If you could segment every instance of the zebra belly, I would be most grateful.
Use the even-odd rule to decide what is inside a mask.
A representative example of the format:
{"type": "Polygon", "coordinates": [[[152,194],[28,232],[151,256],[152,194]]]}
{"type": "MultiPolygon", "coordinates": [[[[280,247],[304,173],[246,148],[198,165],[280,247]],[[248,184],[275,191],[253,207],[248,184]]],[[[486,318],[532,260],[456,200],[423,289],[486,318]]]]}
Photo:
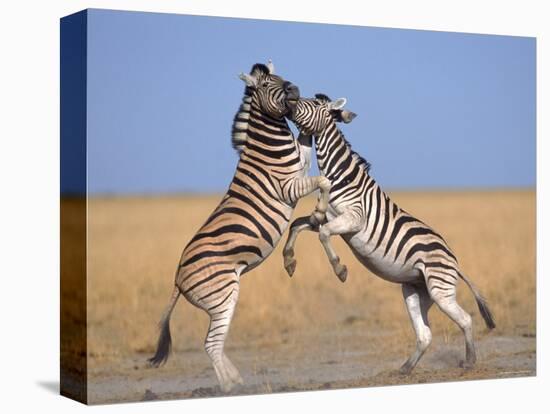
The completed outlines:
{"type": "MultiPolygon", "coordinates": [[[[261,257],[259,256],[252,260],[248,262],[248,264],[243,266],[243,265],[238,266],[236,272],[241,276],[249,272],[257,267],[261,264],[272,254],[275,249],[281,238],[282,237],[277,237],[273,239],[274,246],[264,246],[262,249],[262,253],[261,257]]],[[[282,234],[285,231],[287,226],[282,228],[282,234]]]]}
{"type": "Polygon", "coordinates": [[[389,256],[383,257],[383,249],[380,248],[373,252],[374,247],[373,243],[368,244],[368,235],[364,232],[347,235],[342,235],[342,237],[349,246],[357,259],[370,271],[385,280],[396,283],[411,283],[423,281],[423,276],[419,270],[409,265],[404,265],[400,262],[394,262],[389,256]]]}

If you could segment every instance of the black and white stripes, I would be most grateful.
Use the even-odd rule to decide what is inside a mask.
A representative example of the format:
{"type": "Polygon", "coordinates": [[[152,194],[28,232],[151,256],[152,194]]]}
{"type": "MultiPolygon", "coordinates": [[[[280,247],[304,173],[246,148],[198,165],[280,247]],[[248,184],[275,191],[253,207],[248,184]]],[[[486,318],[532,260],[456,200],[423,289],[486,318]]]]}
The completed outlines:
{"type": "Polygon", "coordinates": [[[494,328],[493,318],[485,301],[478,291],[459,269],[457,259],[441,235],[422,222],[398,207],[381,189],[369,174],[370,164],[355,152],[335,123],[339,120],[350,121],[356,115],[343,109],[345,98],[333,102],[325,95],[318,95],[313,99],[301,99],[293,112],[293,120],[302,134],[312,134],[315,139],[319,168],[331,182],[329,209],[327,213],[328,222],[317,227],[302,218],[293,223],[284,251],[285,267],[291,276],[297,263],[294,257],[294,245],[298,233],[303,230],[318,230],[320,239],[336,274],[342,281],[346,280],[347,270],[330,244],[330,235],[341,235],[353,250],[356,256],[369,270],[387,280],[402,284],[404,297],[417,337],[417,350],[403,366],[402,371],[408,373],[413,369],[432,339],[426,314],[432,303],[436,302],[442,311],[460,326],[466,337],[466,365],[472,365],[476,360],[471,325],[471,317],[456,303],[456,283],[462,278],[473,291],[481,313],[488,327],[494,328]]]}
{"type": "Polygon", "coordinates": [[[457,259],[443,238],[428,226],[397,206],[369,175],[370,164],[354,151],[335,122],[351,122],[356,115],[344,109],[345,98],[333,102],[325,95],[318,95],[313,99],[300,99],[298,88],[275,74],[271,63],[254,65],[249,74],[239,75],[246,85],[243,98],[233,122],[231,133],[232,146],[240,156],[234,176],[224,197],[184,249],[177,269],[172,296],[161,320],[161,330],[155,355],[150,359],[151,365],[158,366],[167,360],[171,345],[169,324],[170,316],[180,295],[209,314],[210,323],[205,342],[205,349],[210,358],[222,390],[227,391],[243,381],[240,374],[224,352],[224,345],[239,296],[240,277],[260,264],[272,253],[289,224],[293,210],[300,198],[318,189],[320,194],[315,210],[311,215],[294,220],[284,251],[285,268],[291,276],[295,270],[294,245],[299,232],[306,229],[316,231],[337,276],[344,282],[347,277],[347,270],[329,242],[332,235],[341,235],[364,266],[386,280],[401,284],[404,298],[417,338],[417,348],[400,370],[407,373],[414,368],[432,339],[427,314],[433,302],[463,329],[466,342],[466,365],[472,366],[476,359],[472,332],[471,317],[456,303],[456,285],[460,279],[464,280],[473,292],[484,320],[489,328],[494,328],[493,318],[485,300],[474,286],[459,269],[457,259]],[[324,175],[316,177],[306,177],[310,163],[312,136],[315,142],[319,167],[324,175]],[[300,137],[295,140],[284,117],[291,117],[300,131],[300,137]]]}
{"type": "Polygon", "coordinates": [[[178,297],[182,294],[192,303],[210,314],[210,324],[205,343],[205,349],[211,360],[222,389],[226,391],[242,381],[238,371],[224,353],[224,344],[238,298],[240,277],[264,261],[274,249],[288,225],[294,208],[299,198],[320,188],[321,196],[315,216],[322,221],[328,205],[329,181],[324,177],[305,177],[307,162],[284,117],[300,98],[298,88],[273,73],[272,65],[255,64],[249,74],[241,74],[240,78],[246,83],[245,93],[232,127],[232,144],[239,154],[239,162],[228,190],[218,206],[184,249],[176,275],[174,291],[172,298],[161,322],[161,330],[156,353],[149,361],[156,367],[167,360],[170,349],[169,317],[178,297]]]}

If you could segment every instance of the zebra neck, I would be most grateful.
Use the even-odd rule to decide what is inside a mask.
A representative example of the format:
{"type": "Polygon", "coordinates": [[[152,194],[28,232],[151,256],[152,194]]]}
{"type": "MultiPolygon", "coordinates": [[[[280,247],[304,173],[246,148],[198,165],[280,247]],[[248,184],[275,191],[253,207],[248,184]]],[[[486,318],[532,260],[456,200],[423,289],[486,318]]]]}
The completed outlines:
{"type": "Polygon", "coordinates": [[[331,123],[321,134],[315,137],[316,150],[319,169],[329,180],[334,180],[342,178],[345,171],[349,169],[352,164],[355,170],[369,176],[370,164],[356,152],[352,150],[351,145],[345,138],[343,134],[337,127],[335,123],[331,123]]]}
{"type": "Polygon", "coordinates": [[[320,134],[315,136],[315,142],[318,165],[321,172],[326,176],[333,175],[335,169],[340,164],[339,160],[350,155],[348,149],[349,145],[342,134],[333,122],[324,130],[320,134]]]}

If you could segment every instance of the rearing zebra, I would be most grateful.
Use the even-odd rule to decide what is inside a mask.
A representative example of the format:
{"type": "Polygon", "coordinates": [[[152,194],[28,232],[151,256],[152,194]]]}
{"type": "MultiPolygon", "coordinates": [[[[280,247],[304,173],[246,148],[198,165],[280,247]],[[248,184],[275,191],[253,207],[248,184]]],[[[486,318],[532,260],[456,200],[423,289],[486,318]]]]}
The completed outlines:
{"type": "Polygon", "coordinates": [[[350,121],[356,115],[343,109],[346,101],[343,97],[333,102],[325,95],[318,94],[315,99],[300,99],[292,114],[292,119],[302,134],[312,134],[315,139],[319,168],[332,184],[326,225],[316,226],[306,217],[296,219],[292,224],[284,252],[285,267],[291,277],[295,269],[294,246],[297,235],[302,230],[318,231],[320,239],[335,272],[342,282],[346,279],[347,271],[332,247],[329,238],[333,235],[341,235],[360,262],[372,272],[386,280],[402,284],[402,292],[408,312],[416,334],[417,346],[415,351],[401,368],[401,373],[410,373],[431,342],[431,332],[428,320],[428,312],[433,302],[463,330],[466,344],[466,360],[463,367],[472,367],[476,359],[473,337],[471,316],[460,307],[456,300],[456,285],[459,279],[464,280],[474,294],[481,314],[488,328],[495,328],[494,320],[486,302],[474,285],[459,269],[457,259],[443,238],[428,226],[397,206],[381,189],[369,174],[370,164],[355,152],[335,124],[336,120],[350,121]]]}
{"type": "Polygon", "coordinates": [[[297,87],[273,73],[273,65],[254,64],[250,73],[239,76],[247,84],[242,103],[235,117],[232,132],[232,145],[241,155],[235,174],[227,192],[218,206],[183,251],[175,277],[175,285],[170,302],[160,322],[161,331],[155,355],[149,360],[152,365],[158,366],[167,360],[171,346],[169,318],[181,293],[191,303],[207,312],[210,317],[210,324],[205,343],[205,349],[211,360],[222,389],[228,392],[236,383],[243,383],[238,371],[224,353],[224,345],[239,294],[239,280],[242,275],[260,264],[274,249],[288,225],[298,199],[320,188],[322,193],[312,222],[324,220],[328,202],[329,181],[324,177],[306,177],[306,160],[291,132],[284,117],[299,99],[299,91],[297,87]]]}

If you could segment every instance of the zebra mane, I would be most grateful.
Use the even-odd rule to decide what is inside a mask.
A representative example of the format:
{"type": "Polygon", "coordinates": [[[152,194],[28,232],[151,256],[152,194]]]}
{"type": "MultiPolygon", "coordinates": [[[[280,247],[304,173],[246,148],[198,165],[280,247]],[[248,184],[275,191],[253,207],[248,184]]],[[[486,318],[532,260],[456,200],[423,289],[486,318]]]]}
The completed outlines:
{"type": "Polygon", "coordinates": [[[315,93],[315,98],[326,102],[331,102],[331,99],[325,94],[321,93],[317,93],[316,95],[315,93]]]}
{"type": "Polygon", "coordinates": [[[247,139],[248,121],[249,121],[253,90],[246,86],[242,102],[237,112],[234,117],[232,126],[231,141],[232,146],[237,152],[240,155],[246,145],[247,139]]]}
{"type": "MultiPolygon", "coordinates": [[[[252,94],[254,93],[254,89],[246,85],[243,100],[233,120],[231,138],[232,147],[236,150],[239,155],[242,152],[247,141],[248,119],[249,121],[252,98],[252,94]]],[[[257,77],[260,75],[270,75],[270,70],[268,66],[260,63],[256,63],[252,67],[249,74],[257,77]]]]}
{"type": "Polygon", "coordinates": [[[358,164],[358,165],[364,167],[368,175],[369,171],[370,172],[371,167],[371,163],[369,162],[356,152],[352,149],[352,145],[351,144],[345,137],[342,131],[338,128],[337,128],[340,133],[342,139],[348,149],[350,150],[351,156],[358,164]]]}
{"type": "Polygon", "coordinates": [[[259,63],[255,63],[257,64],[254,64],[250,72],[250,74],[254,74],[255,71],[262,73],[260,74],[268,75],[270,74],[269,67],[268,69],[267,65],[259,63]]]}

